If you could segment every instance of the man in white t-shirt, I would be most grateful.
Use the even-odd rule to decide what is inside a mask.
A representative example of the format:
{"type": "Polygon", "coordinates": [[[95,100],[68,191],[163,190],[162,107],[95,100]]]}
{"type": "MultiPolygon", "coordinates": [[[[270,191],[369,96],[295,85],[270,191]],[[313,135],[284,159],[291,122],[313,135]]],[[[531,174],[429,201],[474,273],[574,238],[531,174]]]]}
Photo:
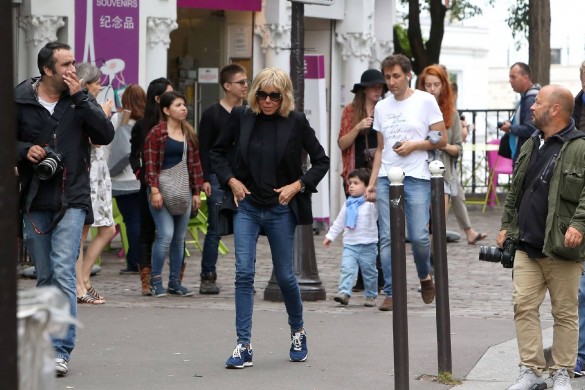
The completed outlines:
{"type": "Polygon", "coordinates": [[[377,131],[378,144],[374,160],[371,178],[366,193],[367,200],[377,201],[380,242],[380,255],[385,283],[384,292],[387,297],[379,307],[380,311],[389,311],[393,309],[392,290],[389,190],[390,183],[386,171],[391,167],[401,167],[405,173],[404,188],[404,199],[406,223],[419,279],[421,283],[421,297],[426,304],[432,303],[435,295],[434,283],[430,274],[430,237],[428,227],[430,212],[430,173],[428,167],[429,151],[445,146],[447,138],[442,114],[436,100],[431,94],[410,88],[409,83],[412,76],[410,60],[405,55],[397,54],[385,58],[382,63],[382,71],[391,95],[378,103],[375,108],[373,128],[377,131]],[[433,142],[428,139],[430,131],[440,131],[441,135],[433,142]]]}

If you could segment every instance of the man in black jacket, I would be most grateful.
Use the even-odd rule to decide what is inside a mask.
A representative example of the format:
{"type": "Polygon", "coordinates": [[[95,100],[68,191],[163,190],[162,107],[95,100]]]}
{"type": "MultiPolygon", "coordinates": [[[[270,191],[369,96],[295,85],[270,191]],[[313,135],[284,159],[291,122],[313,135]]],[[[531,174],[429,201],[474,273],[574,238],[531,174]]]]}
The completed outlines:
{"type": "Polygon", "coordinates": [[[204,178],[204,182],[211,184],[203,187],[207,194],[208,216],[208,225],[202,253],[200,294],[218,294],[220,289],[216,282],[217,277],[216,268],[218,257],[218,247],[220,240],[217,228],[218,217],[216,211],[216,204],[222,201],[224,192],[221,188],[216,174],[210,164],[209,153],[219,134],[226,124],[231,112],[234,107],[243,105],[248,89],[249,80],[247,79],[246,70],[238,64],[229,64],[220,70],[220,82],[225,94],[222,99],[205,110],[202,114],[198,130],[199,140],[199,150],[204,178]]]}
{"type": "MultiPolygon", "coordinates": [[[[37,276],[37,286],[55,286],[68,297],[72,317],[76,319],[77,311],[75,276],[75,266],[81,243],[81,234],[84,223],[92,223],[89,176],[90,144],[105,145],[112,141],[114,134],[113,126],[95,100],[82,90],[81,83],[76,74],[74,57],[69,45],[57,42],[49,42],[38,53],[38,68],[42,76],[23,81],[14,89],[17,106],[17,162],[21,185],[21,210],[23,214],[25,245],[35,265],[37,276]]],[[[70,355],[75,345],[76,333],[75,325],[70,325],[64,338],[53,339],[56,356],[56,372],[60,377],[67,374],[70,355]]]]}

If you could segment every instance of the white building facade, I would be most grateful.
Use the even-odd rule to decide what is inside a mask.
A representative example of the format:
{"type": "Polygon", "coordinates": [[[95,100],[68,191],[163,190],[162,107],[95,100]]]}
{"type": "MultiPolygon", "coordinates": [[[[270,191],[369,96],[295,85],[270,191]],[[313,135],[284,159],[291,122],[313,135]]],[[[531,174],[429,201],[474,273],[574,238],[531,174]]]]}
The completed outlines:
{"type": "MultiPolygon", "coordinates": [[[[185,93],[191,104],[191,119],[196,123],[201,111],[221,97],[221,89],[217,81],[217,71],[233,61],[247,68],[250,78],[264,67],[290,68],[291,1],[286,0],[12,0],[13,5],[15,48],[15,83],[39,74],[36,62],[38,52],[46,43],[56,40],[67,43],[73,48],[77,62],[92,62],[102,68],[103,82],[117,99],[127,84],[136,83],[146,88],[151,80],[160,77],[168,77],[177,89],[185,93]]],[[[393,51],[392,28],[395,20],[396,0],[334,0],[332,5],[305,5],[305,54],[324,56],[325,103],[317,108],[325,128],[315,128],[332,161],[328,182],[329,209],[324,213],[335,216],[344,199],[340,177],[341,161],[337,140],[342,108],[354,97],[349,91],[367,68],[379,68],[381,60],[393,51]]]]}

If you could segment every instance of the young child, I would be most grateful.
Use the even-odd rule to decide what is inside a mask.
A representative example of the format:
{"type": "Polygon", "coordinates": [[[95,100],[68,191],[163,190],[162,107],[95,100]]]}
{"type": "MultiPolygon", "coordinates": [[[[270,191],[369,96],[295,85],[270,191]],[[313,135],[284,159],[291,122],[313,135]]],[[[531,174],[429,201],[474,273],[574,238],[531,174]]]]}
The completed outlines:
{"type": "Polygon", "coordinates": [[[378,213],[375,204],[365,200],[365,191],[370,179],[370,171],[364,167],[351,172],[348,176],[349,190],[350,197],[346,200],[333,224],[329,230],[323,243],[327,248],[343,230],[343,251],[338,290],[338,295],[333,299],[343,305],[348,305],[356,275],[358,271],[358,265],[361,270],[364,283],[365,306],[374,308],[378,292],[377,286],[378,280],[378,273],[376,265],[378,235],[377,220],[378,213]]]}

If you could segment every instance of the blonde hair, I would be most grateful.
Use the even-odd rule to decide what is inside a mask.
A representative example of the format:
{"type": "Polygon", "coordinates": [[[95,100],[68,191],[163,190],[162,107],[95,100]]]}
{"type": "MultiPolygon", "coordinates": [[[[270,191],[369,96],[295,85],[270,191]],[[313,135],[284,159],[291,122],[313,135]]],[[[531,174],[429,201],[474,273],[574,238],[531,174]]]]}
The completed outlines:
{"type": "Polygon", "coordinates": [[[282,97],[281,103],[278,112],[279,115],[286,118],[295,108],[292,82],[288,74],[278,68],[265,68],[258,73],[254,79],[247,98],[251,109],[254,113],[259,114],[262,112],[256,96],[257,92],[268,86],[274,87],[276,89],[281,93],[282,97]]]}

